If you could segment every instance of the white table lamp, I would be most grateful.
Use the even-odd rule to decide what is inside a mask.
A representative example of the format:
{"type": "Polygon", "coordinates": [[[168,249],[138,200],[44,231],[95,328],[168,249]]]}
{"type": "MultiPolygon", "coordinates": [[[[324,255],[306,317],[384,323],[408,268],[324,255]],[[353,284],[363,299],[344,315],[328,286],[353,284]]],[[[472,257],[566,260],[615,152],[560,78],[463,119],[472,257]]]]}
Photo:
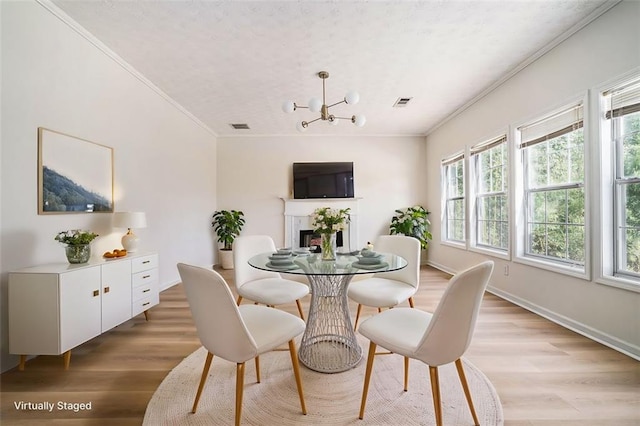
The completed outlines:
{"type": "Polygon", "coordinates": [[[147,225],[146,220],[146,216],[144,212],[116,212],[114,215],[113,226],[119,228],[128,228],[128,232],[123,236],[121,241],[123,248],[129,252],[135,252],[139,245],[139,239],[132,231],[133,228],[145,228],[147,225]]]}

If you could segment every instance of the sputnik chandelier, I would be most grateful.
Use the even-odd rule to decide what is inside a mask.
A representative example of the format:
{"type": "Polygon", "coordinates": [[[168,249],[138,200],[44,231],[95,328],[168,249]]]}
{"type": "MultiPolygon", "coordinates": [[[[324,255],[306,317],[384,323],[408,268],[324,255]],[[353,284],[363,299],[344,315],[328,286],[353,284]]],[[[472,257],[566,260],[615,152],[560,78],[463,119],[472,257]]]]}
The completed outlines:
{"type": "Polygon", "coordinates": [[[349,91],[341,101],[328,105],[326,104],[325,81],[329,76],[329,72],[321,71],[317,74],[322,80],[323,89],[322,94],[322,100],[315,97],[310,99],[307,106],[301,106],[292,101],[285,101],[282,106],[283,112],[290,113],[299,108],[306,108],[313,112],[320,112],[320,117],[310,121],[302,121],[297,123],[296,127],[299,132],[304,132],[311,123],[319,120],[328,121],[330,124],[337,125],[339,120],[349,120],[358,127],[364,126],[366,119],[364,115],[354,115],[350,117],[339,117],[329,113],[329,108],[344,103],[351,105],[357,104],[359,100],[359,94],[355,91],[349,91]]]}

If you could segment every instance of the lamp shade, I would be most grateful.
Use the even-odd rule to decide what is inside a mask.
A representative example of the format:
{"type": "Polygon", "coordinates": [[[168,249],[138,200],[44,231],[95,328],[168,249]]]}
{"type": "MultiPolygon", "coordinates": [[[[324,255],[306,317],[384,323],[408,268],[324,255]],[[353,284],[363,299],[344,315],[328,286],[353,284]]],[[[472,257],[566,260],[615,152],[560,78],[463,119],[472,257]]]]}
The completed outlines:
{"type": "Polygon", "coordinates": [[[117,228],[146,228],[147,225],[145,212],[115,212],[113,220],[113,226],[117,228]]]}

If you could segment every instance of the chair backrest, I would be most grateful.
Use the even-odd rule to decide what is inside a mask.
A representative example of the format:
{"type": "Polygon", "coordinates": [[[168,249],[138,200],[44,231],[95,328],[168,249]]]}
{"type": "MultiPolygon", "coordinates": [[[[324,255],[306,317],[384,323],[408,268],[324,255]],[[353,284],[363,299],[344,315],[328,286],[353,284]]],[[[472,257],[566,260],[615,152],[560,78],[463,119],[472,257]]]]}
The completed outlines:
{"type": "Polygon", "coordinates": [[[248,264],[248,260],[255,255],[266,252],[276,252],[275,244],[271,237],[264,235],[253,235],[251,236],[240,236],[235,239],[233,247],[234,263],[234,280],[237,289],[247,282],[259,279],[280,277],[279,273],[260,270],[253,267],[248,264]]]}
{"type": "Polygon", "coordinates": [[[397,280],[409,284],[417,289],[419,285],[420,267],[420,242],[415,238],[402,235],[384,235],[377,238],[374,248],[376,252],[382,252],[393,253],[402,257],[408,262],[406,267],[396,271],[379,273],[375,274],[376,277],[397,280]]]}
{"type": "Polygon", "coordinates": [[[210,352],[224,359],[234,362],[241,362],[253,358],[257,355],[257,345],[246,327],[232,294],[224,278],[215,271],[195,266],[179,263],[178,268],[201,343],[210,352]]]}
{"type": "Polygon", "coordinates": [[[464,353],[470,344],[484,292],[488,284],[494,265],[494,261],[486,261],[457,274],[451,278],[418,348],[416,358],[420,359],[429,365],[436,366],[452,362],[460,358],[464,353]]]}

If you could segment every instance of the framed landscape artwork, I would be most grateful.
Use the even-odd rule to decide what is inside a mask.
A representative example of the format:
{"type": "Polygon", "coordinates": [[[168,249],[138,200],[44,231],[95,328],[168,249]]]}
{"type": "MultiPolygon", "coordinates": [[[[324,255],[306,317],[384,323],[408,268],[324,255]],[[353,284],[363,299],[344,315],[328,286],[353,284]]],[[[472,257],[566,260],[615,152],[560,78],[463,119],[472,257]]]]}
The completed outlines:
{"type": "Polygon", "coordinates": [[[38,190],[39,214],[114,212],[113,193],[113,152],[112,148],[41,127],[38,131],[38,190]]]}

